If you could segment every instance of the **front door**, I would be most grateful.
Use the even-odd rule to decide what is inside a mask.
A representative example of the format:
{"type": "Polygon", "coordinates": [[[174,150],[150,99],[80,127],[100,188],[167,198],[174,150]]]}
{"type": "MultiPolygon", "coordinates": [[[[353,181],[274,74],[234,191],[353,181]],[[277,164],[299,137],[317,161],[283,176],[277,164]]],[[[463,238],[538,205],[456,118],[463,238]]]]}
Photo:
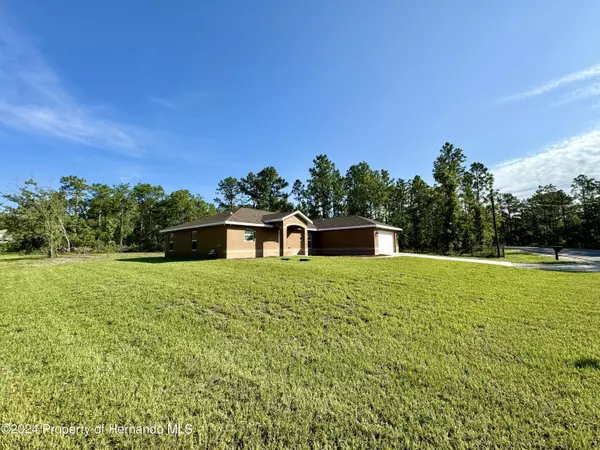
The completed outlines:
{"type": "Polygon", "coordinates": [[[303,255],[304,241],[304,234],[302,228],[293,226],[289,226],[287,229],[286,248],[286,256],[303,255]]]}

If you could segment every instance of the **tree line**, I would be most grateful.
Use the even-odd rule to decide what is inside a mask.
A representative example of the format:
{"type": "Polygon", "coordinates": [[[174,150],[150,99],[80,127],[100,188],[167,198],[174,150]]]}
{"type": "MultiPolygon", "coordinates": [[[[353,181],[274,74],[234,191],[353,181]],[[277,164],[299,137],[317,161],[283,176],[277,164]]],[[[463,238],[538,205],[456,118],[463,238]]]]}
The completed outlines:
{"type": "Polygon", "coordinates": [[[476,161],[467,166],[464,151],[446,142],[433,164],[433,184],[429,184],[419,176],[406,180],[393,178],[387,170],[374,170],[365,162],[351,165],[344,175],[325,154],[316,157],[305,181],[297,180],[291,185],[272,166],[240,178],[228,177],[219,182],[216,190],[217,196],[212,203],[184,189],[167,194],[161,186],[144,183],[108,185],[87,183],[85,179],[74,176],[61,177],[58,189],[44,188],[33,180],[28,180],[14,192],[1,194],[5,201],[0,212],[0,229],[8,228],[12,250],[34,251],[43,250],[52,257],[59,251],[90,249],[109,251],[128,249],[150,251],[163,249],[161,229],[242,206],[273,211],[301,210],[313,218],[326,218],[344,215],[360,215],[402,228],[399,238],[400,247],[425,252],[450,253],[473,252],[479,249],[490,249],[495,243],[493,217],[495,212],[500,243],[508,245],[534,245],[547,246],[559,243],[572,247],[600,248],[600,182],[582,174],[575,178],[569,193],[550,185],[540,186],[530,198],[521,199],[510,193],[502,193],[495,190],[493,174],[482,164],[476,161]]]}
{"type": "Polygon", "coordinates": [[[167,195],[162,187],[140,182],[132,187],[128,184],[119,184],[111,186],[104,184],[88,184],[85,179],[74,176],[65,176],[60,179],[60,186],[57,190],[41,187],[35,180],[28,180],[13,193],[3,193],[6,202],[0,215],[0,228],[7,228],[10,238],[10,246],[13,250],[28,251],[45,250],[51,258],[59,251],[89,250],[110,251],[126,249],[137,250],[156,250],[162,248],[163,239],[159,231],[166,227],[193,220],[216,213],[215,206],[186,190],[177,190],[167,195]]]}

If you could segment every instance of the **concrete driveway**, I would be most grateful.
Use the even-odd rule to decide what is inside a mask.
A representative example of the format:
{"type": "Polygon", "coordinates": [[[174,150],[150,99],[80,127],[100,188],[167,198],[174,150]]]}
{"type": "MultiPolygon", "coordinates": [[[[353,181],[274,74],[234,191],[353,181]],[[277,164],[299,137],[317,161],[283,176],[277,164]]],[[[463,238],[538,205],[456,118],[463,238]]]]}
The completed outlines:
{"type": "Polygon", "coordinates": [[[384,257],[409,257],[431,259],[460,262],[467,263],[472,263],[493,265],[504,266],[512,267],[514,263],[503,261],[480,259],[473,259],[469,258],[455,257],[436,255],[423,254],[405,253],[396,253],[392,255],[381,256],[384,257]]]}
{"type": "MultiPolygon", "coordinates": [[[[564,248],[559,254],[559,259],[562,257],[575,259],[578,260],[583,260],[588,262],[600,264],[600,250],[574,249],[564,248]]],[[[506,247],[506,249],[511,249],[524,251],[528,252],[554,256],[554,250],[551,248],[529,247],[514,247],[506,247]]]]}

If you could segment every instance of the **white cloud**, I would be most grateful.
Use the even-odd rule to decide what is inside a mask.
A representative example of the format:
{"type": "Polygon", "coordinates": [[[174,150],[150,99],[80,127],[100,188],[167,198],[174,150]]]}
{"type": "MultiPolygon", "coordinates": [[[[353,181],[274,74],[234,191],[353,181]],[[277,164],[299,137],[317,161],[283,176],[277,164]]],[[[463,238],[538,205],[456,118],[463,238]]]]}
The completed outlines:
{"type": "Polygon", "coordinates": [[[497,188],[503,192],[510,192],[520,197],[529,196],[539,185],[552,184],[569,192],[573,178],[582,173],[595,178],[600,178],[600,127],[591,131],[564,141],[546,148],[540,153],[517,160],[511,161],[497,166],[493,171],[497,188]]]}
{"type": "Polygon", "coordinates": [[[501,103],[513,102],[523,100],[545,94],[565,86],[575,83],[579,83],[584,81],[600,79],[600,64],[599,64],[578,72],[573,73],[534,88],[530,90],[506,97],[500,100],[501,103]]]}
{"type": "Polygon", "coordinates": [[[25,36],[19,34],[7,24],[0,20],[0,124],[19,131],[81,144],[92,147],[114,150],[129,154],[139,154],[146,132],[134,126],[98,116],[97,108],[81,104],[68,91],[59,75],[25,36]]]}
{"type": "Polygon", "coordinates": [[[60,139],[98,148],[119,149],[131,154],[138,154],[138,140],[130,133],[124,131],[122,126],[106,121],[91,117],[83,111],[67,111],[45,106],[21,106],[0,102],[0,122],[15,129],[31,133],[38,133],[60,139]]]}
{"type": "Polygon", "coordinates": [[[557,103],[562,104],[571,103],[580,100],[600,95],[600,82],[596,82],[596,83],[577,89],[564,96],[562,100],[557,103]]]}

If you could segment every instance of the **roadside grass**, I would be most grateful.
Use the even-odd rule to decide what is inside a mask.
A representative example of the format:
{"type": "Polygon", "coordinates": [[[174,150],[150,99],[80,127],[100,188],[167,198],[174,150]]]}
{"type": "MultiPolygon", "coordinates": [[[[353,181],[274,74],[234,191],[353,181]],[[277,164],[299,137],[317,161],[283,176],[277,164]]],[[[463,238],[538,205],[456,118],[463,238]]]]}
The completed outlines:
{"type": "Polygon", "coordinates": [[[192,424],[192,435],[121,435],[108,433],[62,437],[50,434],[0,435],[0,448],[437,448],[589,448],[600,444],[600,274],[558,273],[446,261],[405,258],[350,258],[314,257],[308,262],[275,258],[250,260],[168,261],[158,255],[117,255],[81,259],[71,264],[40,264],[40,260],[0,257],[0,423],[96,426],[102,424],[145,425],[192,424]]]}

